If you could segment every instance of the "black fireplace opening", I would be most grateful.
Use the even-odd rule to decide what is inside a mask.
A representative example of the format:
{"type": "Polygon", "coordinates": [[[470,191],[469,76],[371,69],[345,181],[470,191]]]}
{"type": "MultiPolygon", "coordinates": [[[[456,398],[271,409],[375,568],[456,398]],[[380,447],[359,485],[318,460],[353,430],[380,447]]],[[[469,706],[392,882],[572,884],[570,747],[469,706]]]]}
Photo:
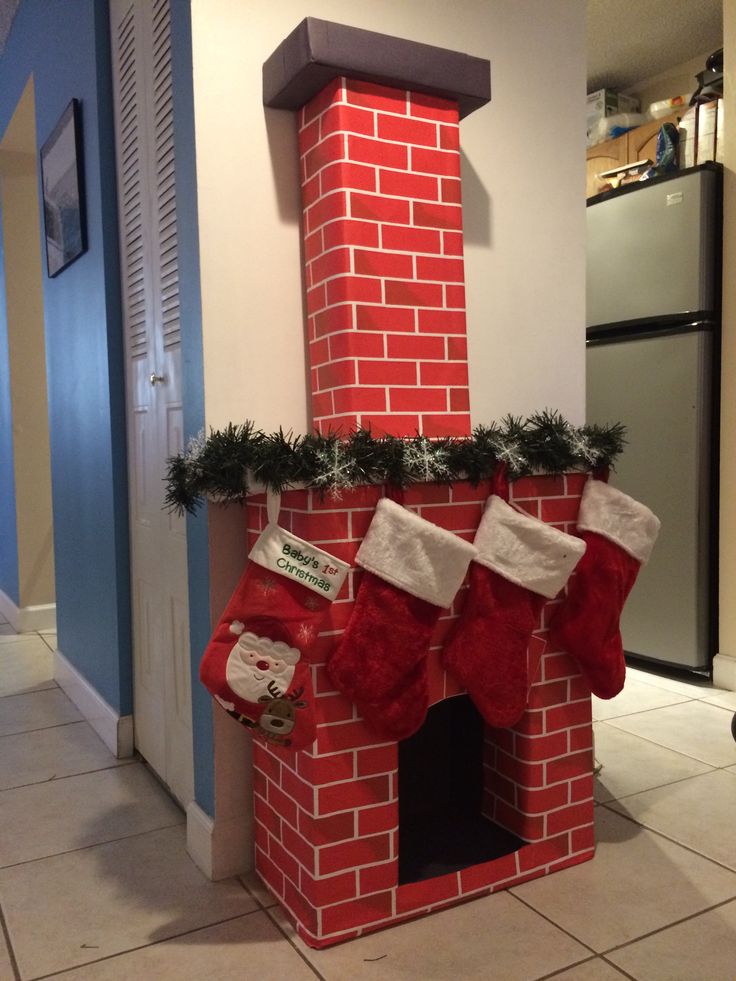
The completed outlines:
{"type": "Polygon", "coordinates": [[[421,730],[399,744],[399,885],[416,882],[453,872],[512,853],[527,842],[496,824],[482,814],[485,782],[492,781],[492,775],[483,765],[485,728],[483,720],[467,694],[447,699],[432,706],[421,730]]]}

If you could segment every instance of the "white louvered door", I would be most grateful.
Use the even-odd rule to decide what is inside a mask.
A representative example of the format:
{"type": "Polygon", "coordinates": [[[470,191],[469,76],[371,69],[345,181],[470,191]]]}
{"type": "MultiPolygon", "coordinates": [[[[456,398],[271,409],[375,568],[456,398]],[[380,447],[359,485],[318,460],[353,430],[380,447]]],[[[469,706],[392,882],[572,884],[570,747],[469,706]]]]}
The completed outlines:
{"type": "Polygon", "coordinates": [[[181,364],[169,0],[111,0],[111,12],[124,334],[125,332],[134,686],[135,746],[184,806],[193,798],[193,774],[185,521],[163,511],[165,460],[182,448],[181,364]]]}

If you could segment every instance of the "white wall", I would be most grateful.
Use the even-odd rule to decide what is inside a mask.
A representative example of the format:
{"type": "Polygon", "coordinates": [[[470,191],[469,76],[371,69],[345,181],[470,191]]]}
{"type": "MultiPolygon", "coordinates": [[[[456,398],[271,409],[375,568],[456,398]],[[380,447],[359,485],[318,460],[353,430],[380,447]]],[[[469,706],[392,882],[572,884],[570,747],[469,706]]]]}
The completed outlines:
{"type": "Polygon", "coordinates": [[[585,0],[374,0],[370,4],[344,0],[314,0],[307,8],[296,0],[268,3],[251,0],[192,0],[193,58],[203,316],[206,416],[209,427],[250,418],[268,431],[282,426],[303,432],[309,428],[305,371],[295,114],[262,107],[261,64],[306,14],[458,50],[491,59],[493,101],[461,123],[472,417],[475,424],[546,407],[557,408],[576,423],[584,419],[584,192],[585,0]]]}

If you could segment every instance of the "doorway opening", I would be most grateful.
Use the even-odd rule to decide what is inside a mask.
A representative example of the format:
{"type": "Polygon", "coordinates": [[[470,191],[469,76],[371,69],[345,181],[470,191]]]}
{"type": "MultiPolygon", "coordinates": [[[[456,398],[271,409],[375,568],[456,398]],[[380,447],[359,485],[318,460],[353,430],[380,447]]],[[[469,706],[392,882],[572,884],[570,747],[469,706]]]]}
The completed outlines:
{"type": "MultiPolygon", "coordinates": [[[[55,581],[49,428],[39,200],[34,85],[32,76],[27,83],[0,145],[0,191],[9,378],[10,428],[12,435],[12,467],[4,468],[2,494],[4,515],[14,511],[16,554],[6,557],[0,601],[4,615],[18,632],[55,629],[55,581]]],[[[12,528],[7,537],[12,541],[12,528]]]]}
{"type": "Polygon", "coordinates": [[[430,708],[425,723],[417,733],[399,744],[399,884],[416,882],[453,872],[507,855],[521,848],[526,842],[493,821],[487,814],[493,793],[494,770],[484,765],[486,734],[485,723],[468,696],[457,696],[438,703],[430,708]]]}

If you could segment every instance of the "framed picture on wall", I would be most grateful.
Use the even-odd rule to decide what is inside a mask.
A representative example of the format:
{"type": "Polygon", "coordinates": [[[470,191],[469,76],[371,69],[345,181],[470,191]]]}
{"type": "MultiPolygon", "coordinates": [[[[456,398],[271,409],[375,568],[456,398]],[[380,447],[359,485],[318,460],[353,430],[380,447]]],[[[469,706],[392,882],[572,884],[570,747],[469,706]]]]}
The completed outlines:
{"type": "Polygon", "coordinates": [[[46,248],[48,275],[53,278],[87,250],[83,164],[83,150],[81,128],[81,105],[77,99],[72,99],[40,151],[43,193],[46,248]]]}

